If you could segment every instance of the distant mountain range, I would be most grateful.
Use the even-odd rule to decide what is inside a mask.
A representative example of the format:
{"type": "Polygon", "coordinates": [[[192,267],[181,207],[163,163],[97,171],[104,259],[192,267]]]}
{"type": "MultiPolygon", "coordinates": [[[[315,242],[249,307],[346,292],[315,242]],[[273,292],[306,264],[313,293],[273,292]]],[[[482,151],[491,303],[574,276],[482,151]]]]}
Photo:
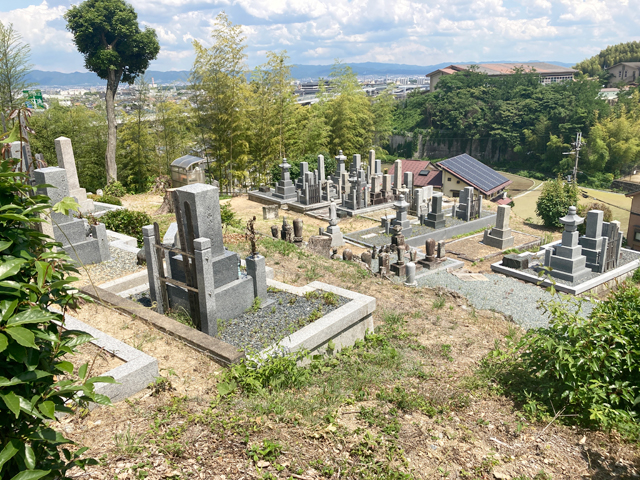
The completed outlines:
{"type": "MultiPolygon", "coordinates": [[[[487,61],[483,62],[449,62],[426,66],[399,64],[367,62],[363,63],[348,63],[357,75],[387,76],[397,76],[424,75],[438,69],[454,63],[461,64],[486,63],[511,63],[506,61],[487,61]]],[[[65,73],[50,71],[32,70],[26,80],[42,87],[84,87],[105,85],[106,81],[102,80],[95,74],[91,72],[81,72],[65,73]]],[[[306,80],[315,80],[319,78],[327,78],[331,71],[331,65],[292,65],[292,76],[297,79],[306,80]]],[[[189,71],[150,71],[146,71],[146,77],[149,82],[153,81],[158,84],[184,83],[188,81],[189,71]]],[[[570,67],[574,64],[563,62],[548,61],[554,64],[566,67],[570,67]]],[[[532,62],[536,60],[528,60],[525,62],[532,62]]]]}

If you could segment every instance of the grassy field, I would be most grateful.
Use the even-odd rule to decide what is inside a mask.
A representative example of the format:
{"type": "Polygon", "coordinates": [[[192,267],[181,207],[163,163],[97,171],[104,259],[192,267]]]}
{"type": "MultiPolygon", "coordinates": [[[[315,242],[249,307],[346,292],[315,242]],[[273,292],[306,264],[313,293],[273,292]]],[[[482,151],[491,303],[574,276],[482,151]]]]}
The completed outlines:
{"type": "Polygon", "coordinates": [[[509,195],[512,199],[513,197],[534,187],[541,182],[539,181],[528,178],[505,172],[498,172],[513,182],[508,188],[509,195]]]}
{"type": "MultiPolygon", "coordinates": [[[[581,192],[586,192],[587,198],[580,196],[579,201],[580,204],[590,204],[599,202],[604,203],[611,208],[614,220],[620,221],[622,231],[626,232],[629,220],[631,203],[631,199],[622,194],[591,189],[580,187],[581,192]]],[[[536,203],[542,191],[542,187],[514,200],[515,206],[512,211],[518,216],[523,219],[531,218],[538,222],[542,221],[535,215],[536,203]]]]}

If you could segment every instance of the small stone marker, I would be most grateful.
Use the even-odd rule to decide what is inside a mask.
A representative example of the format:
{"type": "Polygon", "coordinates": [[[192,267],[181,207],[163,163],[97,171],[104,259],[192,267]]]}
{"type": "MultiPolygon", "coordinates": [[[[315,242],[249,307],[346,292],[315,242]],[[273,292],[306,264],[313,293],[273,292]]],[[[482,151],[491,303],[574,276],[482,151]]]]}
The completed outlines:
{"type": "Polygon", "coordinates": [[[513,246],[514,242],[514,238],[509,227],[509,220],[511,207],[507,205],[498,206],[496,226],[490,230],[485,230],[482,243],[489,246],[503,250],[513,246]]]}
{"type": "Polygon", "coordinates": [[[279,205],[275,204],[276,205],[267,205],[262,207],[263,215],[263,220],[270,220],[279,218],[279,205]]]}
{"type": "Polygon", "coordinates": [[[293,242],[297,244],[301,244],[303,241],[303,220],[299,218],[295,218],[293,222],[293,242]]]}
{"type": "Polygon", "coordinates": [[[361,254],[361,260],[370,268],[371,268],[372,260],[372,256],[370,252],[369,252],[366,251],[361,254]]]}
{"type": "Polygon", "coordinates": [[[348,249],[344,249],[342,253],[343,257],[343,260],[347,261],[351,261],[353,258],[353,254],[351,250],[347,248],[348,249]]]}
{"type": "Polygon", "coordinates": [[[308,242],[307,247],[310,251],[316,254],[326,258],[331,258],[331,238],[325,235],[316,235],[310,237],[308,242]]]}
{"type": "Polygon", "coordinates": [[[514,254],[510,254],[503,257],[502,264],[505,267],[519,270],[523,270],[529,268],[529,256],[527,255],[514,254]]]}
{"type": "Polygon", "coordinates": [[[406,264],[406,276],[405,285],[408,286],[417,286],[417,283],[415,278],[416,274],[416,264],[412,262],[410,262],[406,264]]]}
{"type": "Polygon", "coordinates": [[[279,230],[277,225],[272,225],[271,228],[272,237],[276,239],[280,238],[279,237],[279,230]]]}

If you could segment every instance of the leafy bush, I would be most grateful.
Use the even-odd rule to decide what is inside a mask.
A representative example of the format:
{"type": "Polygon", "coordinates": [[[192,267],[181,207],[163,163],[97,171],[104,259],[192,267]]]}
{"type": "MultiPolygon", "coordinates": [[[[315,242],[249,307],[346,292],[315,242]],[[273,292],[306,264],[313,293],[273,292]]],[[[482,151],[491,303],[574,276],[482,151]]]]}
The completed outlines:
{"type": "Polygon", "coordinates": [[[150,216],[144,212],[134,211],[126,209],[122,209],[108,212],[100,218],[105,225],[107,229],[120,233],[131,236],[136,238],[138,243],[138,247],[142,248],[143,240],[142,227],[152,224],[152,220],[150,216]]]}
{"type": "Polygon", "coordinates": [[[97,198],[96,201],[103,203],[120,206],[122,206],[122,201],[118,197],[111,195],[104,195],[102,196],[97,198]]]}
{"type": "Polygon", "coordinates": [[[576,206],[578,199],[578,189],[573,183],[565,182],[560,178],[547,181],[544,185],[540,196],[536,204],[536,214],[542,219],[545,226],[550,227],[561,227],[562,225],[559,221],[560,218],[566,215],[570,206],[576,206]]]}
{"type": "Polygon", "coordinates": [[[637,268],[634,272],[632,276],[632,281],[637,284],[640,283],[640,268],[637,268]]]}
{"type": "Polygon", "coordinates": [[[640,351],[637,347],[640,343],[640,290],[636,285],[625,284],[597,305],[587,319],[581,317],[572,304],[580,301],[575,299],[568,303],[553,301],[546,307],[552,318],[549,327],[531,330],[504,352],[498,349],[491,352],[484,364],[504,386],[525,404],[525,410],[537,414],[563,411],[564,418],[588,426],[614,427],[626,431],[640,431],[637,421],[640,410],[640,351]]]}
{"type": "Polygon", "coordinates": [[[103,194],[106,195],[118,197],[121,197],[127,194],[127,191],[123,185],[118,181],[113,181],[106,185],[103,190],[103,194]]]}
{"type": "Polygon", "coordinates": [[[612,184],[614,180],[614,175],[610,173],[596,172],[598,173],[592,173],[586,174],[582,173],[578,175],[578,179],[581,186],[597,189],[602,189],[606,190],[610,189],[612,184]]]}
{"type": "MultiPolygon", "coordinates": [[[[72,467],[98,463],[94,460],[81,458],[86,448],[70,451],[72,442],[49,426],[59,413],[69,413],[91,401],[103,404],[110,404],[108,397],[94,393],[95,382],[113,383],[113,379],[102,377],[90,378],[88,363],[82,365],[74,376],[74,365],[61,357],[76,352],[77,347],[91,340],[91,336],[83,332],[59,329],[55,321],[64,325],[64,315],[48,310],[53,307],[63,312],[78,306],[79,294],[70,283],[78,279],[68,275],[77,271],[70,262],[70,258],[60,250],[54,251],[53,246],[61,246],[33,228],[34,224],[44,221],[38,215],[49,211],[49,198],[41,195],[29,196],[34,191],[23,182],[26,176],[11,171],[9,161],[1,161],[0,169],[0,478],[11,479],[67,478],[65,473],[72,467]]],[[[77,205],[74,200],[66,197],[55,210],[67,214],[70,208],[77,205]]]]}

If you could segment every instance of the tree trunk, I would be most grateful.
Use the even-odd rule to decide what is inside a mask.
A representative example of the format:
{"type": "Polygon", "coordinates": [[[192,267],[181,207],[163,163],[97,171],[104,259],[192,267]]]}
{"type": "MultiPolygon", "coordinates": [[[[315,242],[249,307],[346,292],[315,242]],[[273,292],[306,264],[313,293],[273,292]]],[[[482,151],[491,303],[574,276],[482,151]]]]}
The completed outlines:
{"type": "Polygon", "coordinates": [[[109,70],[106,92],[106,108],[108,128],[108,132],[107,145],[105,157],[105,164],[107,183],[117,180],[116,149],[116,130],[115,99],[121,73],[121,71],[109,70]]]}

